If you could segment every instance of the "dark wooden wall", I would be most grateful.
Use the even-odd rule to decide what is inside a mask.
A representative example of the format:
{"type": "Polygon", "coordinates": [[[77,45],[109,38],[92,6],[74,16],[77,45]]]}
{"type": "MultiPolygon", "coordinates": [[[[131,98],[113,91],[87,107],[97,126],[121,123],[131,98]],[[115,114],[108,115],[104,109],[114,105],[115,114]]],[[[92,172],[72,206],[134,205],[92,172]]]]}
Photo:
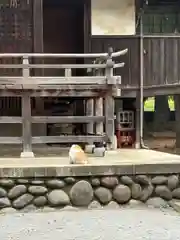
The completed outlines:
{"type": "MultiPolygon", "coordinates": [[[[33,52],[33,19],[32,4],[32,0],[25,0],[17,1],[17,5],[12,5],[13,1],[9,0],[4,0],[0,2],[0,53],[14,53],[33,52]]],[[[13,97],[0,97],[0,103],[1,115],[20,115],[21,107],[21,99],[13,97]]],[[[0,74],[3,75],[20,75],[21,71],[18,69],[1,69],[0,74]]],[[[0,63],[20,63],[20,59],[16,58],[12,59],[0,59],[0,63]]]]}
{"type": "Polygon", "coordinates": [[[107,50],[109,46],[113,47],[113,50],[116,51],[122,50],[126,48],[128,48],[128,54],[122,56],[117,59],[116,58],[117,62],[125,62],[125,66],[123,68],[119,69],[116,70],[116,74],[122,76],[122,84],[125,85],[137,86],[137,85],[139,81],[140,68],[139,47],[139,40],[137,37],[133,37],[127,36],[129,37],[92,37],[91,40],[91,52],[107,52],[107,50]]]}
{"type": "MultiPolygon", "coordinates": [[[[180,82],[180,37],[164,37],[162,36],[158,37],[154,36],[149,37],[145,36],[144,41],[144,86],[171,84],[180,82]]],[[[114,51],[120,50],[128,48],[128,52],[127,55],[120,57],[118,60],[125,63],[125,67],[117,70],[116,73],[122,76],[122,84],[125,86],[138,86],[139,81],[140,77],[140,54],[139,39],[138,35],[133,37],[93,37],[91,40],[91,52],[106,52],[109,46],[113,47],[114,51]]]]}

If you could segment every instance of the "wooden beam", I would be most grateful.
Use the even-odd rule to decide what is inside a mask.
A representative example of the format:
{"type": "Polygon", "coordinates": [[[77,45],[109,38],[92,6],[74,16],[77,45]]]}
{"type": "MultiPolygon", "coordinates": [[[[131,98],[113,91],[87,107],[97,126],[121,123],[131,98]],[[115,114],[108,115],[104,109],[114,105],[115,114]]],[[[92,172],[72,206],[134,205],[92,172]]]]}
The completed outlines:
{"type": "Polygon", "coordinates": [[[43,0],[33,0],[33,38],[34,52],[37,53],[43,53],[43,0]]]}
{"type": "MultiPolygon", "coordinates": [[[[102,58],[107,59],[109,55],[109,53],[0,53],[0,58],[5,58],[3,57],[10,58],[15,58],[22,57],[24,56],[29,58],[33,57],[40,58],[93,58],[91,59],[98,58],[102,58]]],[[[120,51],[114,52],[110,55],[113,57],[117,57],[123,55],[125,55],[128,51],[128,49],[125,49],[120,51]]],[[[36,0],[37,2],[39,1],[37,0],[36,0]]]]}
{"type": "Polygon", "coordinates": [[[25,157],[30,156],[28,157],[33,157],[34,155],[32,151],[32,144],[31,140],[32,136],[31,131],[31,99],[28,93],[24,92],[23,96],[22,97],[22,125],[23,143],[23,152],[21,153],[21,157],[25,157]]]}
{"type": "MultiPolygon", "coordinates": [[[[99,68],[101,69],[106,68],[106,64],[29,64],[27,67],[30,69],[82,69],[93,68],[91,69],[99,68]]],[[[14,69],[23,69],[24,67],[24,65],[22,64],[0,64],[0,70],[1,68],[14,69]]],[[[121,67],[122,67],[123,64],[121,62],[120,64],[116,64],[116,68],[121,67]]]]}
{"type": "MultiPolygon", "coordinates": [[[[92,97],[103,96],[105,95],[105,91],[104,91],[88,90],[74,91],[76,90],[69,91],[65,91],[53,89],[54,90],[39,90],[29,91],[29,95],[32,97],[81,97],[79,98],[86,97],[92,97]]],[[[0,90],[0,97],[6,97],[10,96],[11,97],[15,97],[22,96],[22,91],[15,90],[11,90],[5,89],[7,90],[3,89],[5,90],[0,90]]]]}
{"type": "MultiPolygon", "coordinates": [[[[34,157],[34,155],[32,151],[31,138],[31,99],[28,92],[24,91],[21,99],[22,103],[22,126],[23,144],[23,152],[21,152],[21,157],[34,157]]],[[[23,71],[23,77],[24,79],[28,79],[29,75],[29,69],[24,68],[23,71]]],[[[24,57],[23,58],[23,64],[28,64],[28,58],[24,57]]]]}
{"type": "MultiPolygon", "coordinates": [[[[94,115],[94,99],[90,98],[92,99],[88,99],[86,102],[86,116],[91,117],[95,116],[94,115]]],[[[94,134],[94,126],[93,122],[89,122],[91,123],[87,124],[87,134],[94,134]]]]}
{"type": "Polygon", "coordinates": [[[106,136],[82,136],[78,135],[74,136],[69,135],[67,136],[40,136],[32,137],[32,143],[34,144],[51,143],[78,143],[82,142],[87,143],[90,141],[91,142],[100,142],[106,139],[106,136]]]}
{"type": "Polygon", "coordinates": [[[102,116],[52,116],[33,116],[32,119],[32,123],[87,123],[98,122],[102,122],[106,119],[102,116]]]}
{"type": "MultiPolygon", "coordinates": [[[[96,117],[102,117],[103,115],[103,98],[96,98],[95,101],[95,113],[96,117]]],[[[103,122],[102,121],[100,122],[96,122],[96,134],[101,135],[103,134],[104,130],[103,126],[103,122]]]]}
{"type": "Polygon", "coordinates": [[[140,149],[141,148],[141,144],[140,131],[140,103],[141,105],[140,100],[140,93],[138,90],[136,97],[136,108],[135,123],[136,121],[135,125],[136,133],[136,138],[135,147],[136,149],[140,149]]]}
{"type": "Polygon", "coordinates": [[[180,146],[180,94],[178,95],[174,95],[175,109],[175,118],[176,134],[176,147],[179,152],[180,146]]]}
{"type": "Polygon", "coordinates": [[[0,78],[0,84],[6,85],[17,84],[21,84],[24,86],[22,87],[27,89],[27,88],[31,89],[39,87],[37,86],[40,85],[47,85],[47,89],[48,88],[48,84],[53,85],[74,84],[72,85],[85,84],[101,84],[106,85],[107,83],[106,77],[105,76],[99,77],[90,76],[82,77],[83,76],[75,77],[30,77],[26,78],[26,80],[22,77],[9,77],[3,76],[1,77],[0,78]]]}
{"type": "Polygon", "coordinates": [[[114,140],[115,129],[114,124],[114,107],[115,107],[113,95],[112,97],[110,94],[107,94],[106,98],[105,96],[105,128],[106,134],[108,138],[108,140],[110,144],[109,146],[111,150],[113,148],[112,144],[114,140]]]}
{"type": "Polygon", "coordinates": [[[1,117],[0,118],[0,123],[12,124],[17,123],[15,124],[19,123],[17,124],[22,124],[22,117],[11,117],[3,116],[1,117]]]}
{"type": "MultiPolygon", "coordinates": [[[[61,85],[50,85],[52,84],[45,85],[43,84],[37,87],[39,88],[36,89],[29,89],[29,92],[37,90],[37,91],[42,90],[48,90],[53,91],[51,90],[66,91],[78,91],[83,90],[81,91],[88,90],[101,91],[105,91],[107,90],[107,86],[105,85],[99,85],[95,84],[89,85],[90,84],[73,85],[75,84],[69,85],[65,85],[67,84],[61,85]]],[[[9,84],[5,84],[1,85],[0,83],[0,89],[7,90],[11,89],[16,90],[23,90],[23,88],[21,84],[17,85],[9,84]]]]}
{"type": "Polygon", "coordinates": [[[19,144],[22,144],[22,137],[0,137],[0,144],[17,144],[15,145],[19,144]]]}
{"type": "MultiPolygon", "coordinates": [[[[34,123],[89,123],[94,122],[99,123],[105,121],[105,117],[101,116],[32,116],[30,119],[31,122],[34,123]]],[[[0,117],[0,123],[13,124],[22,124],[22,118],[20,117],[13,117],[2,116],[4,117],[0,117]]]]}

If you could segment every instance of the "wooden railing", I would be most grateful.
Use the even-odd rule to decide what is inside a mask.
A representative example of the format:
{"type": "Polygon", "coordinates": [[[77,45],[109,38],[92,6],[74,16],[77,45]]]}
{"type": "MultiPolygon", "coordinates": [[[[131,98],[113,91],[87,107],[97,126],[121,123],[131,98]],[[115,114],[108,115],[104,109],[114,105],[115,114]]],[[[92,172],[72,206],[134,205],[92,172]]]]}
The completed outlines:
{"type": "MultiPolygon", "coordinates": [[[[54,85],[67,85],[71,84],[75,85],[88,84],[120,84],[120,79],[117,75],[110,79],[105,75],[101,77],[91,76],[92,77],[86,76],[80,76],[78,77],[72,76],[71,71],[73,69],[86,69],[90,68],[95,69],[105,69],[109,70],[110,69],[123,67],[125,63],[119,63],[115,65],[112,59],[108,59],[108,53],[102,53],[98,54],[0,54],[0,58],[22,58],[22,64],[0,64],[0,69],[22,69],[22,76],[0,76],[0,85],[6,85],[6,88],[10,88],[12,84],[14,89],[35,89],[44,84],[44,88],[50,89],[54,85]],[[49,58],[102,58],[106,59],[106,63],[102,64],[29,64],[29,58],[35,58],[33,59],[41,58],[42,59],[49,58]],[[30,76],[30,69],[64,69],[64,77],[55,76],[51,77],[41,76],[30,76]]],[[[127,53],[127,49],[112,54],[111,58],[117,57],[123,55],[127,53]]]]}
{"type": "MultiPolygon", "coordinates": [[[[22,69],[22,76],[0,76],[0,95],[7,96],[21,96],[22,117],[12,117],[4,116],[0,117],[0,123],[22,123],[22,137],[0,137],[0,144],[23,144],[23,149],[22,156],[33,157],[32,144],[47,143],[65,143],[82,142],[89,143],[105,141],[112,142],[112,138],[114,134],[114,100],[112,92],[113,86],[120,86],[122,77],[113,75],[113,69],[123,67],[125,63],[114,63],[113,58],[123,55],[127,53],[127,49],[123,50],[123,51],[94,54],[0,54],[0,58],[22,58],[22,64],[0,64],[0,69],[9,68],[22,69]],[[63,90],[73,91],[72,96],[77,97],[76,93],[79,90],[92,89],[90,88],[98,89],[98,85],[100,90],[104,89],[105,93],[103,105],[102,97],[101,99],[96,92],[97,104],[97,108],[95,112],[95,116],[88,112],[88,108],[85,116],[31,116],[31,96],[54,96],[63,97],[67,95],[59,91],[63,90]],[[89,124],[96,123],[98,127],[100,123],[105,124],[105,134],[101,126],[100,133],[97,126],[95,135],[75,136],[32,136],[31,131],[31,123],[87,123],[89,124]],[[29,64],[29,58],[41,59],[48,58],[99,58],[104,59],[104,63],[93,64],[29,64]],[[56,77],[38,76],[30,76],[30,69],[51,69],[64,69],[64,77],[54,76],[56,77]],[[98,76],[72,76],[72,69],[90,69],[103,69],[104,75],[98,76]],[[104,104],[105,113],[101,112],[104,104]],[[54,91],[53,95],[50,90],[54,91]],[[43,94],[45,90],[47,94],[43,94]]],[[[93,98],[94,95],[89,93],[89,98],[93,98]]]]}

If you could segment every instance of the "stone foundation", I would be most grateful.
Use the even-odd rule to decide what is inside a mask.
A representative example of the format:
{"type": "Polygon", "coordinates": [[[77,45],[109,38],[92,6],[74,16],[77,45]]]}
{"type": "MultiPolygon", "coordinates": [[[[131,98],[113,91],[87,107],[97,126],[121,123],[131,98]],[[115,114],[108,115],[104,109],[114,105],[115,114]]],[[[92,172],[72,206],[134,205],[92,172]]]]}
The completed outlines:
{"type": "Polygon", "coordinates": [[[58,208],[58,209],[75,207],[76,208],[100,208],[104,207],[109,208],[117,208],[127,206],[151,205],[157,207],[168,207],[171,202],[175,199],[180,199],[180,179],[178,174],[171,175],[136,175],[130,176],[126,175],[120,176],[114,175],[116,176],[76,177],[59,177],[51,178],[53,177],[46,178],[42,177],[38,178],[0,178],[0,212],[17,211],[27,211],[45,209],[51,209],[58,208]]]}

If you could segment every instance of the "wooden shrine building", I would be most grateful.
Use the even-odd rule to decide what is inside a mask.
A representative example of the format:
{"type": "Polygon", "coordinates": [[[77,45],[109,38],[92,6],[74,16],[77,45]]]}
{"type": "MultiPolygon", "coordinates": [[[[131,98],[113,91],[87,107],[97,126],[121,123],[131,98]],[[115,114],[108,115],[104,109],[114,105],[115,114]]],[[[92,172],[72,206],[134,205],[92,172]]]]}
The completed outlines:
{"type": "Polygon", "coordinates": [[[180,88],[179,80],[180,74],[180,0],[174,0],[51,0],[1,0],[0,5],[0,106],[1,110],[0,121],[0,144],[23,144],[23,151],[22,156],[33,156],[32,144],[51,143],[66,143],[81,142],[90,144],[104,141],[110,143],[111,149],[115,130],[115,116],[119,109],[124,110],[121,103],[127,100],[131,103],[137,102],[134,106],[136,137],[136,146],[141,146],[142,128],[143,101],[144,97],[165,94],[179,94],[180,88]],[[68,129],[67,133],[53,128],[55,122],[64,125],[63,129],[68,129]],[[72,123],[77,126],[72,128],[72,123]]]}

